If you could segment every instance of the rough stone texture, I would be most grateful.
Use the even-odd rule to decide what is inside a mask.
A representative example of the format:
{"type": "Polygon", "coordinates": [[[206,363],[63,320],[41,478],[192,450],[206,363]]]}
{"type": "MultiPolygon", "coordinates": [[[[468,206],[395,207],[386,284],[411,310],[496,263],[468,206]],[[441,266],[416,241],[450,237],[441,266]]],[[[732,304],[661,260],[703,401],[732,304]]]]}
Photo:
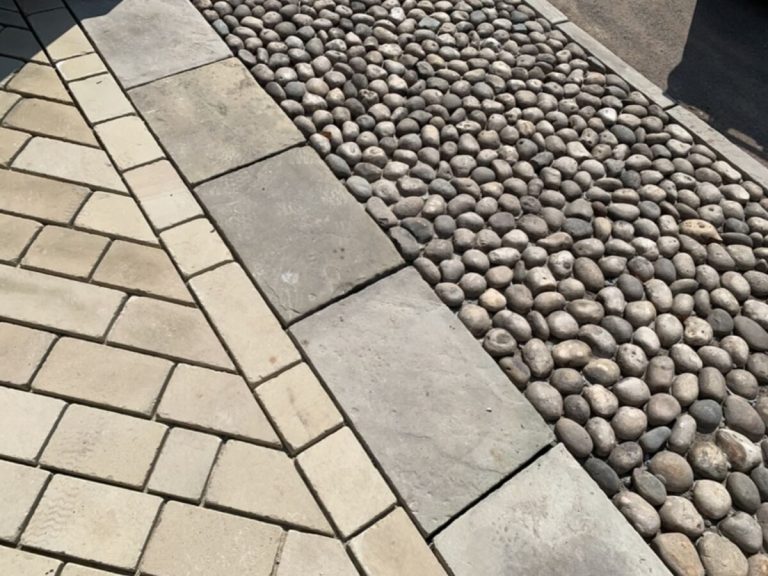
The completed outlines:
{"type": "Polygon", "coordinates": [[[49,333],[7,323],[0,323],[0,382],[11,386],[20,387],[27,386],[30,380],[37,369],[42,359],[50,347],[55,337],[49,333]]]}
{"type": "Polygon", "coordinates": [[[0,170],[0,189],[4,190],[0,198],[0,209],[9,212],[58,223],[69,223],[82,204],[88,192],[86,188],[40,177],[6,170],[0,170]]]}
{"type": "MultiPolygon", "coordinates": [[[[2,512],[0,516],[0,540],[10,543],[15,543],[20,535],[21,529],[49,476],[45,471],[0,460],[0,484],[4,487],[0,501],[2,512]]],[[[2,572],[9,575],[14,572],[2,572]]]]}
{"type": "Polygon", "coordinates": [[[240,62],[230,59],[175,75],[131,90],[129,94],[161,142],[189,181],[196,183],[275,153],[302,141],[301,135],[260,87],[240,62]]]}
{"type": "Polygon", "coordinates": [[[125,116],[97,125],[95,129],[105,148],[111,156],[119,170],[125,170],[163,158],[164,154],[141,119],[135,116],[125,116]]]}
{"type": "Polygon", "coordinates": [[[59,561],[49,558],[10,548],[0,547],[0,571],[4,574],[12,574],[15,576],[49,576],[56,573],[61,564],[59,561]]]}
{"type": "Polygon", "coordinates": [[[5,126],[28,132],[45,135],[51,137],[96,147],[97,142],[90,128],[76,107],[60,103],[34,98],[25,98],[15,106],[11,112],[4,118],[3,122],[5,126]]]}
{"type": "Polygon", "coordinates": [[[110,235],[156,244],[157,240],[133,199],[126,196],[101,192],[95,192],[89,198],[86,204],[78,215],[75,222],[76,226],[110,235]]]}
{"type": "Polygon", "coordinates": [[[128,114],[134,111],[132,106],[118,85],[110,74],[104,74],[69,83],[69,87],[88,120],[92,123],[100,122],[128,114]]]}
{"type": "Polygon", "coordinates": [[[56,226],[46,226],[36,238],[22,260],[22,265],[26,267],[46,271],[50,271],[81,279],[87,279],[110,241],[105,237],[56,226]]]}
{"type": "Polygon", "coordinates": [[[425,531],[432,531],[517,468],[553,439],[549,429],[465,329],[411,268],[393,275],[297,324],[293,329],[308,356],[425,531]],[[472,452],[467,454],[466,446],[473,446],[472,452]]]}
{"type": "Polygon", "coordinates": [[[399,265],[401,260],[394,248],[313,151],[307,147],[288,151],[273,158],[209,182],[197,189],[198,195],[249,271],[284,321],[289,322],[348,292],[356,286],[399,265]],[[292,230],[290,243],[284,241],[284,230],[292,230]]]}
{"type": "Polygon", "coordinates": [[[508,574],[558,574],[565,565],[573,576],[600,574],[670,575],[668,570],[564,448],[558,445],[472,508],[436,537],[435,546],[456,576],[504,576],[508,574]]]}
{"type": "Polygon", "coordinates": [[[275,576],[357,576],[358,574],[346,553],[343,546],[336,540],[321,536],[294,531],[290,531],[287,535],[281,553],[280,561],[275,576]]]}
{"type": "Polygon", "coordinates": [[[232,254],[211,223],[207,218],[198,218],[165,231],[160,235],[168,251],[181,270],[182,274],[188,277],[208,269],[218,264],[232,260],[232,254]]]}

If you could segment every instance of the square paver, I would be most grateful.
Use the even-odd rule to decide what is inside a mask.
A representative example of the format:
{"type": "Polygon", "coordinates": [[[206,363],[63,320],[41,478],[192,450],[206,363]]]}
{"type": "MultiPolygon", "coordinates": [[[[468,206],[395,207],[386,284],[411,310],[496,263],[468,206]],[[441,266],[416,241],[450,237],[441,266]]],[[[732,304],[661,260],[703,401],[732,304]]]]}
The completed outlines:
{"type": "Polygon", "coordinates": [[[290,531],[287,536],[281,552],[280,562],[277,568],[276,576],[359,576],[340,542],[333,538],[294,531],[290,531]]]}
{"type": "Polygon", "coordinates": [[[0,515],[0,540],[11,543],[16,543],[24,523],[49,477],[49,473],[39,469],[0,460],[0,486],[4,487],[0,495],[0,507],[3,511],[0,515]]]}
{"type": "MultiPolygon", "coordinates": [[[[259,86],[245,66],[236,59],[229,59],[175,75],[131,90],[131,98],[170,155],[190,182],[195,183],[248,164],[303,141],[301,134],[279,107],[259,86]]],[[[184,40],[184,50],[190,52],[188,39],[184,40]]]]}
{"type": "Polygon", "coordinates": [[[288,151],[260,163],[208,182],[196,189],[199,197],[250,273],[283,320],[289,322],[345,294],[357,286],[399,266],[402,261],[393,245],[315,153],[308,147],[288,151]],[[290,242],[285,239],[285,230],[291,230],[290,242]]]}
{"type": "Polygon", "coordinates": [[[552,432],[455,315],[442,303],[414,269],[409,268],[390,276],[297,324],[293,330],[308,357],[425,532],[432,532],[530,459],[553,439],[552,432]]]}
{"type": "Polygon", "coordinates": [[[53,334],[8,323],[0,323],[0,382],[17,387],[23,387],[27,385],[55,338],[53,334]]]}
{"type": "Polygon", "coordinates": [[[207,218],[198,218],[167,230],[160,235],[168,251],[185,276],[191,276],[221,263],[232,260],[231,252],[216,231],[214,227],[207,218]]]}
{"type": "Polygon", "coordinates": [[[69,82],[108,72],[101,58],[96,54],[87,54],[59,62],[55,65],[65,80],[69,82]]]}
{"type": "Polygon", "coordinates": [[[110,240],[106,237],[56,226],[46,226],[37,237],[23,258],[22,263],[25,267],[54,272],[78,278],[87,278],[91,272],[104,251],[110,240]]]}
{"type": "Polygon", "coordinates": [[[218,437],[182,428],[173,428],[167,437],[152,473],[148,486],[151,492],[167,495],[186,500],[199,501],[208,478],[221,442],[218,437]]]}
{"type": "Polygon", "coordinates": [[[48,443],[41,457],[41,462],[45,466],[126,485],[135,488],[142,488],[166,432],[166,426],[159,423],[89,407],[74,404],[69,406],[48,443]]]}
{"type": "Polygon", "coordinates": [[[89,191],[83,187],[41,177],[5,170],[0,170],[0,188],[3,192],[0,196],[0,209],[13,213],[58,223],[68,223],[82,204],[89,191]]]}
{"type": "Polygon", "coordinates": [[[78,215],[75,221],[75,226],[114,236],[156,244],[157,240],[136,203],[131,197],[107,192],[94,192],[78,215]]]}
{"type": "Polygon", "coordinates": [[[0,573],[15,576],[50,576],[56,573],[61,564],[58,560],[10,548],[0,547],[0,573]]]}
{"type": "MultiPolygon", "coordinates": [[[[164,359],[115,348],[101,344],[73,338],[62,338],[55,345],[33,382],[33,388],[54,395],[70,399],[80,400],[137,414],[150,415],[173,364],[164,359]]],[[[2,325],[0,325],[0,341],[2,338],[2,325]]]]}
{"type": "Polygon", "coordinates": [[[29,16],[30,24],[35,32],[40,38],[50,57],[55,61],[61,60],[93,52],[91,45],[79,27],[66,8],[62,7],[29,16]]]}
{"type": "Polygon", "coordinates": [[[13,90],[27,95],[34,96],[67,103],[71,103],[72,101],[64,85],[53,67],[32,62],[28,62],[12,79],[7,85],[7,89],[13,90]]]}
{"type": "Polygon", "coordinates": [[[12,390],[7,388],[0,388],[0,455],[28,462],[35,462],[40,451],[49,435],[65,405],[62,401],[21,391],[12,390]]]}
{"type": "MultiPolygon", "coordinates": [[[[43,226],[36,221],[4,214],[0,214],[0,262],[16,263],[21,255],[34,237],[43,226]]],[[[0,130],[0,138],[3,136],[0,130]]]]}
{"type": "Polygon", "coordinates": [[[599,574],[628,574],[647,576],[670,576],[661,561],[583,469],[568,453],[562,445],[558,445],[470,509],[436,537],[434,545],[456,576],[506,576],[510,574],[560,574],[566,565],[571,576],[584,576],[599,574]]]}
{"type": "Polygon", "coordinates": [[[70,5],[122,84],[128,88],[228,57],[231,53],[225,44],[191,4],[185,0],[165,0],[161,2],[150,0],[123,0],[118,3],[113,0],[73,0],[70,5]],[[173,21],[172,27],[166,25],[173,21]]]}
{"type": "Polygon", "coordinates": [[[161,498],[125,489],[57,474],[51,481],[21,538],[23,546],[65,555],[80,560],[102,564],[124,570],[134,570],[158,512],[161,498]]]}
{"type": "Polygon", "coordinates": [[[85,115],[92,124],[132,113],[134,110],[121,88],[110,74],[103,74],[72,82],[68,85],[76,100],[83,110],[85,115]]]}
{"type": "Polygon", "coordinates": [[[277,553],[282,531],[279,527],[228,514],[169,501],[162,511],[159,523],[153,533],[142,562],[142,573],[151,576],[233,576],[238,575],[259,576],[270,576],[277,553]]]}
{"type": "Polygon", "coordinates": [[[135,116],[125,116],[98,125],[95,129],[102,141],[104,146],[113,159],[118,169],[125,170],[160,159],[164,156],[162,151],[142,120],[135,116]]]}

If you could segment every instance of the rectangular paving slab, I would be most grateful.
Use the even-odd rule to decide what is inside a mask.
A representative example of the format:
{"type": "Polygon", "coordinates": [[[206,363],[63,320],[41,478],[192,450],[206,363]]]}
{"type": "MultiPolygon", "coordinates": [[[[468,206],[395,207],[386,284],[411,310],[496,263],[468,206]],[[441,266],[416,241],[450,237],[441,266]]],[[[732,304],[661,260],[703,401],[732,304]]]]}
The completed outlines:
{"type": "Polygon", "coordinates": [[[293,330],[310,359],[425,532],[433,532],[532,457],[553,439],[548,427],[451,311],[442,304],[414,269],[407,268],[298,323],[293,330]]]}
{"type": "Polygon", "coordinates": [[[671,576],[660,560],[582,468],[568,453],[562,445],[558,445],[463,515],[435,538],[436,548],[456,576],[489,576],[567,574],[571,576],[589,576],[601,574],[647,576],[671,576]]]}
{"type": "Polygon", "coordinates": [[[394,247],[314,152],[308,148],[298,148],[204,184],[196,192],[259,286],[283,320],[288,322],[346,293],[356,286],[399,266],[401,260],[394,247]]]}

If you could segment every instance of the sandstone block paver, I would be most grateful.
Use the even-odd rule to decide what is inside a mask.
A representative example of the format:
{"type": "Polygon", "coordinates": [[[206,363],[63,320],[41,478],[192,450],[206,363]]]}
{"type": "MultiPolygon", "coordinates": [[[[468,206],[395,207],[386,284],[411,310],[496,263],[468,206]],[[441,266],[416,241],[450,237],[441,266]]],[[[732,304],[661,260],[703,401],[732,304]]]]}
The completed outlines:
{"type": "Polygon", "coordinates": [[[99,259],[109,243],[109,239],[102,236],[74,230],[57,226],[46,226],[37,236],[23,258],[22,263],[25,267],[54,272],[82,279],[88,278],[99,259]]]}
{"type": "Polygon", "coordinates": [[[167,437],[149,480],[148,487],[151,492],[166,495],[185,500],[199,501],[220,445],[220,439],[215,436],[181,428],[173,428],[167,437]]]}
{"type": "Polygon", "coordinates": [[[29,16],[30,23],[35,32],[40,38],[47,52],[53,60],[57,61],[93,52],[91,45],[66,8],[62,7],[29,16]]]}
{"type": "MultiPolygon", "coordinates": [[[[0,508],[2,512],[0,516],[0,540],[9,543],[15,543],[19,536],[23,525],[37,500],[39,495],[48,479],[49,473],[39,469],[0,460],[0,484],[3,488],[0,494],[0,508]]],[[[14,574],[11,572],[0,572],[4,574],[14,574]]]]}
{"type": "Polygon", "coordinates": [[[23,387],[27,385],[32,377],[55,338],[53,334],[8,323],[0,323],[0,382],[17,387],[23,387]]]}
{"type": "Polygon", "coordinates": [[[242,378],[236,375],[185,365],[179,365],[169,381],[158,409],[158,417],[164,420],[248,440],[253,440],[278,446],[279,441],[267,419],[242,378]]]}
{"type": "Polygon", "coordinates": [[[69,87],[88,120],[92,123],[96,123],[132,113],[133,107],[110,74],[103,74],[69,83],[69,87]]]}
{"type": "Polygon", "coordinates": [[[114,573],[74,564],[66,564],[61,573],[61,576],[114,576],[114,573]]]}
{"type": "Polygon", "coordinates": [[[90,128],[76,107],[61,103],[35,98],[25,98],[15,106],[3,120],[3,124],[7,127],[91,146],[96,146],[97,142],[90,128]]]}
{"type": "Polygon", "coordinates": [[[218,264],[232,260],[232,254],[213,226],[207,218],[199,218],[194,220],[181,224],[165,231],[160,235],[168,251],[172,256],[184,275],[188,277],[218,264]]]}
{"type": "Polygon", "coordinates": [[[190,285],[249,382],[253,383],[300,359],[299,353],[241,267],[234,262],[220,267],[191,279],[190,285]]]}
{"type": "Polygon", "coordinates": [[[95,192],[91,196],[77,217],[75,222],[76,226],[103,233],[129,239],[156,244],[156,239],[138,207],[133,199],[126,196],[104,192],[95,192]]]}
{"type": "Polygon", "coordinates": [[[0,388],[0,455],[28,462],[34,462],[59,417],[65,402],[55,399],[6,388],[0,388]]]}
{"type": "Polygon", "coordinates": [[[135,116],[126,116],[99,124],[95,129],[107,151],[112,157],[118,169],[125,170],[160,159],[164,156],[154,137],[150,134],[142,120],[135,116]]]}
{"type": "Polygon", "coordinates": [[[302,470],[338,529],[345,536],[349,536],[379,514],[395,503],[395,497],[349,428],[343,428],[299,455],[298,460],[302,470]]]}
{"type": "MultiPolygon", "coordinates": [[[[0,262],[15,263],[19,258],[34,237],[43,226],[36,221],[0,213],[0,262]]],[[[0,138],[2,138],[2,134],[0,130],[0,138]]]]}
{"type": "Polygon", "coordinates": [[[357,572],[342,546],[337,540],[317,535],[291,531],[287,535],[282,550],[276,576],[359,576],[357,572]]]}
{"type": "Polygon", "coordinates": [[[16,576],[51,576],[56,573],[61,564],[58,560],[10,548],[0,547],[0,573],[16,576]]]}
{"type": "Polygon", "coordinates": [[[31,31],[23,29],[11,27],[6,27],[0,31],[0,55],[43,63],[47,63],[48,59],[34,35],[31,31]]]}
{"type": "Polygon", "coordinates": [[[88,195],[88,190],[84,187],[37,176],[6,170],[0,170],[0,188],[3,192],[0,196],[0,210],[53,222],[60,223],[69,223],[88,195]]]}
{"type": "Polygon", "coordinates": [[[158,497],[108,485],[56,474],[50,483],[20,540],[24,546],[125,570],[134,570],[156,517],[161,501],[158,497]]]}
{"type": "Polygon", "coordinates": [[[107,69],[98,54],[87,54],[59,62],[55,65],[64,79],[68,82],[81,79],[99,74],[106,73],[107,69]]]}
{"type": "Polygon", "coordinates": [[[16,130],[0,127],[0,167],[8,167],[15,156],[24,145],[31,137],[30,135],[16,130]]]}
{"type": "Polygon", "coordinates": [[[199,309],[146,297],[133,296],[126,304],[109,335],[109,341],[136,349],[219,368],[230,369],[235,368],[199,309]]]}
{"type": "MultiPolygon", "coordinates": [[[[21,96],[14,94],[10,92],[0,91],[0,117],[4,116],[21,98],[21,96]]],[[[3,67],[2,62],[4,58],[0,57],[0,71],[3,67]]],[[[0,81],[2,77],[0,74],[0,81]]]]}
{"type": "Polygon", "coordinates": [[[32,62],[28,62],[18,71],[7,85],[7,89],[22,93],[26,95],[34,96],[67,103],[71,103],[72,100],[54,68],[50,66],[32,62]]]}
{"type": "MultiPolygon", "coordinates": [[[[150,415],[172,365],[168,360],[73,338],[62,338],[55,345],[33,382],[33,388],[54,395],[101,405],[139,414],[150,415]]],[[[3,331],[0,324],[0,340],[3,331]]]]}
{"type": "Polygon", "coordinates": [[[291,460],[284,452],[231,440],[224,446],[213,471],[205,499],[207,504],[231,510],[241,511],[262,518],[278,521],[313,530],[331,533],[329,524],[291,460]]]}
{"type": "Polygon", "coordinates": [[[158,526],[154,530],[142,562],[142,573],[151,576],[233,576],[238,575],[267,576],[271,574],[281,535],[281,529],[276,526],[219,512],[170,501],[163,509],[158,526]]]}

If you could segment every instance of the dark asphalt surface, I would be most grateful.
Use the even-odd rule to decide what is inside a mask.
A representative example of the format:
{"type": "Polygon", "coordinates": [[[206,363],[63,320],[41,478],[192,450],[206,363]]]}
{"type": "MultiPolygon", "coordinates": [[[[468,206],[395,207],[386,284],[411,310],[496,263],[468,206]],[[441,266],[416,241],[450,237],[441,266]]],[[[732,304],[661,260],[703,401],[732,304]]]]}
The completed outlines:
{"type": "Polygon", "coordinates": [[[596,38],[666,91],[670,96],[686,105],[733,141],[768,165],[768,0],[550,0],[574,22],[596,38]]]}

